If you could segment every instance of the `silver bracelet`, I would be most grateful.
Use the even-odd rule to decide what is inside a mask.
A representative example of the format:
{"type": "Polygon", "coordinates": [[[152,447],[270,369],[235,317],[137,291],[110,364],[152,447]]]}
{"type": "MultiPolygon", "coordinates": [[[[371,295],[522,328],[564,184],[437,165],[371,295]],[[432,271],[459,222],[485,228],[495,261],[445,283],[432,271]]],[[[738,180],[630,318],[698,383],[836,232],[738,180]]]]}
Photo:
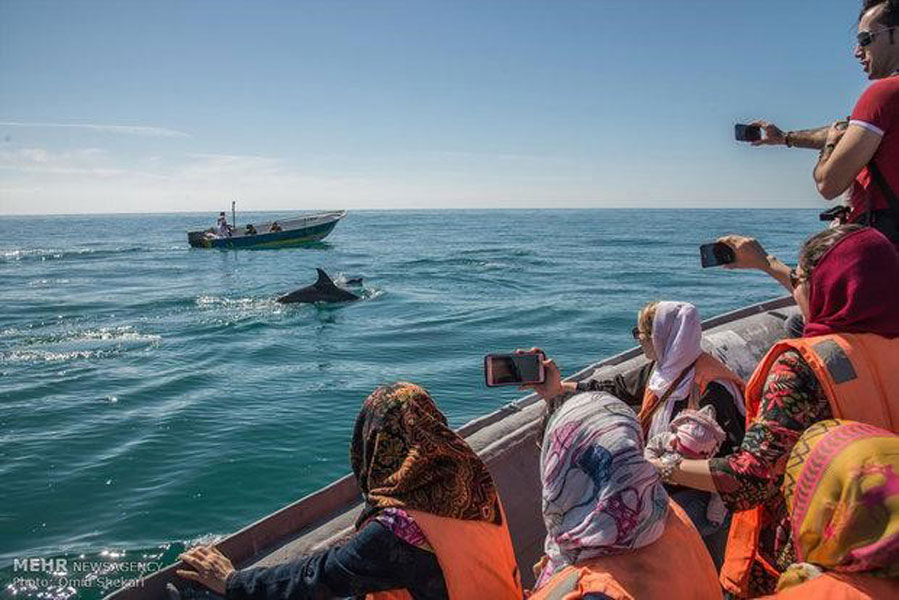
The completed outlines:
{"type": "Polygon", "coordinates": [[[658,470],[661,480],[666,483],[670,483],[674,472],[683,460],[683,458],[680,454],[674,453],[666,453],[659,461],[661,465],[658,470]]]}

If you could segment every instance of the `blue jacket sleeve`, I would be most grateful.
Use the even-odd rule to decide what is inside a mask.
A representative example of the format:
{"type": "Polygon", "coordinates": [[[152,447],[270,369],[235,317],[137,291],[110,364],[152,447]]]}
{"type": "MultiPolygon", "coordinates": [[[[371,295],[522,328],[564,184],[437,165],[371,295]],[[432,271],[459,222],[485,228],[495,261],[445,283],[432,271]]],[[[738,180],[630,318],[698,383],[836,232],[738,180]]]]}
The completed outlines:
{"type": "Polygon", "coordinates": [[[444,578],[435,555],[402,541],[380,524],[372,521],[356,534],[347,544],[291,562],[271,567],[258,567],[235,571],[227,580],[226,595],[227,600],[308,600],[333,597],[362,596],[369,593],[394,589],[407,589],[416,598],[439,600],[447,597],[444,578]]]}

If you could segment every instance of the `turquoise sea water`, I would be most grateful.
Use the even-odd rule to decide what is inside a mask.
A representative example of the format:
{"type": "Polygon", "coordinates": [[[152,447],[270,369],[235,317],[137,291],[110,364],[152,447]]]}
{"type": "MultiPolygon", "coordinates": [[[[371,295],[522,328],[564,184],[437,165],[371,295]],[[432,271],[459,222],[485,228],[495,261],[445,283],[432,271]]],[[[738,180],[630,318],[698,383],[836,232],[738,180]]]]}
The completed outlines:
{"type": "MultiPolygon", "coordinates": [[[[404,378],[425,385],[455,427],[520,396],[514,389],[488,390],[483,384],[482,355],[539,344],[568,372],[633,346],[630,332],[637,308],[656,298],[691,300],[706,317],[783,294],[764,274],[698,268],[698,245],[730,231],[757,236],[769,251],[792,263],[802,239],[821,227],[814,211],[587,210],[583,211],[408,211],[351,212],[325,242],[301,249],[246,251],[195,250],[187,247],[185,230],[210,226],[216,215],[0,217],[0,580],[7,596],[96,598],[104,593],[102,578],[54,587],[15,583],[14,559],[30,557],[171,561],[185,545],[231,532],[349,472],[347,447],[358,405],[376,385],[404,378]],[[278,305],[276,296],[313,282],[319,265],[337,278],[364,276],[364,301],[342,306],[278,305]]],[[[237,215],[243,222],[285,215],[237,215]]]]}

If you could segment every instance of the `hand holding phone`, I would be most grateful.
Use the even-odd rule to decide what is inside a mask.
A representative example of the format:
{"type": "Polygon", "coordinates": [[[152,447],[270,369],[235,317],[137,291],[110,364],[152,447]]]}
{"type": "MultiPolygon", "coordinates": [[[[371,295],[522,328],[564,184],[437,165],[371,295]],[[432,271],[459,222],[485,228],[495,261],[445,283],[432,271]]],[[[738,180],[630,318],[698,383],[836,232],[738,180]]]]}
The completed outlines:
{"type": "Polygon", "coordinates": [[[490,387],[516,385],[543,384],[546,378],[546,372],[543,363],[545,356],[542,351],[533,351],[529,352],[504,354],[490,354],[484,358],[486,386],[490,387]]]}
{"type": "Polygon", "coordinates": [[[728,245],[722,242],[715,242],[701,245],[700,250],[701,266],[704,268],[734,263],[736,259],[735,251],[728,245]]]}
{"type": "Polygon", "coordinates": [[[760,125],[735,124],[735,137],[736,141],[751,142],[761,141],[762,137],[762,131],[760,125]]]}
{"type": "Polygon", "coordinates": [[[756,239],[749,237],[737,235],[729,235],[718,238],[718,243],[723,243],[733,251],[734,259],[729,263],[725,263],[725,268],[742,269],[756,269],[764,271],[768,270],[770,266],[770,262],[766,251],[756,239]]]}

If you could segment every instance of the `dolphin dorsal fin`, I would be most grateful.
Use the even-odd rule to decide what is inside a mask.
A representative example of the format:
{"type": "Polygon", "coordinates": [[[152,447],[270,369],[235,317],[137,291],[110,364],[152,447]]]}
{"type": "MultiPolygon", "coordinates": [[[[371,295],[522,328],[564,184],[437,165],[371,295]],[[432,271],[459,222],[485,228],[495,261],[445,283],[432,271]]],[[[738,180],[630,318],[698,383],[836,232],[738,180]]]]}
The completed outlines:
{"type": "Polygon", "coordinates": [[[336,287],[333,281],[323,269],[317,267],[318,278],[315,284],[314,283],[315,287],[336,287]]]}

